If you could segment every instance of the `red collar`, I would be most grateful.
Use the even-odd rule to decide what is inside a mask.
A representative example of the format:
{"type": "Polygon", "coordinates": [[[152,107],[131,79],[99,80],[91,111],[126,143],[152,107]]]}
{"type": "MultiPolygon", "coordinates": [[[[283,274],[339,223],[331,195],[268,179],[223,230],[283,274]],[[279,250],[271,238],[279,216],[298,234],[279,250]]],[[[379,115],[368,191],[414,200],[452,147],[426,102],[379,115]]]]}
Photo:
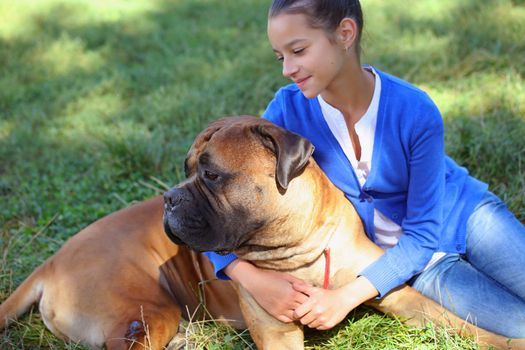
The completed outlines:
{"type": "Polygon", "coordinates": [[[328,247],[324,249],[325,263],[325,271],[324,276],[323,289],[328,289],[329,285],[330,273],[330,248],[328,247]]]}

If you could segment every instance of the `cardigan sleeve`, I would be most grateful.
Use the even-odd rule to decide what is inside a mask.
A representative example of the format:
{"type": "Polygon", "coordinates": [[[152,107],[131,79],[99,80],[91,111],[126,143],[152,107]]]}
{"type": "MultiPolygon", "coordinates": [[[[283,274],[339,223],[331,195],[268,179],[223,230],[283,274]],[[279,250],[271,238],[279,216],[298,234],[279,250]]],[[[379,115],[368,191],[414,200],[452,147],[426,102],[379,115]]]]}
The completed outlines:
{"type": "Polygon", "coordinates": [[[437,107],[432,103],[430,107],[425,108],[425,112],[413,121],[412,130],[401,137],[402,142],[406,144],[408,167],[408,184],[406,202],[406,214],[401,223],[403,234],[395,246],[387,250],[383,256],[359,274],[367,277],[379,292],[379,297],[383,296],[392,289],[404,283],[415,274],[423,270],[439,246],[440,233],[442,229],[443,204],[445,189],[445,170],[444,131],[443,122],[437,107]]]}
{"type": "Polygon", "coordinates": [[[232,262],[237,259],[236,255],[232,253],[225,255],[221,255],[214,252],[206,252],[204,253],[212,263],[214,267],[214,271],[217,278],[225,280],[231,279],[225,274],[223,270],[227,266],[232,262]]]}

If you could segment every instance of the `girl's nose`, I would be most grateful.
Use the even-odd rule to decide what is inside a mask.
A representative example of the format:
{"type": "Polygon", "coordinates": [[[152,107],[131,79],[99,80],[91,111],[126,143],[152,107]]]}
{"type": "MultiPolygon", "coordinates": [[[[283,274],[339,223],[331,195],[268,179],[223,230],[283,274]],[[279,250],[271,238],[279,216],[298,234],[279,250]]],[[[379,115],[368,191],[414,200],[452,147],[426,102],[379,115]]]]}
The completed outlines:
{"type": "Polygon", "coordinates": [[[283,68],[282,72],[283,76],[289,78],[293,76],[298,70],[298,66],[295,64],[294,64],[292,60],[283,59],[283,68]]]}

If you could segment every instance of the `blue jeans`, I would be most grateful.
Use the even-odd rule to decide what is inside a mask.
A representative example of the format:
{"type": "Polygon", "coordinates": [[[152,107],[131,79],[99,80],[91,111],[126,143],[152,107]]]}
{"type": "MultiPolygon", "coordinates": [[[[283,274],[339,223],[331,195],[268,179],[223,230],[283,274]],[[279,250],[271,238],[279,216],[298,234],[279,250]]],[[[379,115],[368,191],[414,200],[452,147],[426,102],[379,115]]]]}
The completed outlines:
{"type": "Polygon", "coordinates": [[[466,252],[462,255],[456,254],[448,254],[426,270],[412,279],[409,284],[426,296],[436,301],[455,314],[484,329],[512,338],[525,338],[525,228],[507,208],[503,202],[489,191],[482,199],[467,222],[466,252]]]}

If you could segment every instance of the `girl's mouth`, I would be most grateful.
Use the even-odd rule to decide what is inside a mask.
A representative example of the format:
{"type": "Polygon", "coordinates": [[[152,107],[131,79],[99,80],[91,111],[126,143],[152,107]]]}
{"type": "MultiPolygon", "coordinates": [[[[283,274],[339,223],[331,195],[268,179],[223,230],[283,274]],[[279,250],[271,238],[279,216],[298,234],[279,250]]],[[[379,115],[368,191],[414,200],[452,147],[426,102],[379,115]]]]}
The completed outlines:
{"type": "Polygon", "coordinates": [[[302,79],[300,79],[295,82],[297,86],[301,89],[302,89],[310,78],[310,76],[302,79]]]}

